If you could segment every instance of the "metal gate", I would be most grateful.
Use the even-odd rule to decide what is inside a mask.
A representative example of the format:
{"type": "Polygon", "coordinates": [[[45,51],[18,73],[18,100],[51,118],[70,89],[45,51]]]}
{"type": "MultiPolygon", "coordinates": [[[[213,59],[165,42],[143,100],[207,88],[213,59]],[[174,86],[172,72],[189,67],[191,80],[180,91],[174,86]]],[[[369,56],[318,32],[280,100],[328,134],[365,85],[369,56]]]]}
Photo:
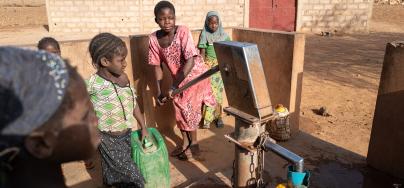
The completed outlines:
{"type": "Polygon", "coordinates": [[[249,15],[249,27],[255,28],[270,29],[285,31],[295,31],[296,15],[296,8],[297,0],[250,0],[249,15]]]}

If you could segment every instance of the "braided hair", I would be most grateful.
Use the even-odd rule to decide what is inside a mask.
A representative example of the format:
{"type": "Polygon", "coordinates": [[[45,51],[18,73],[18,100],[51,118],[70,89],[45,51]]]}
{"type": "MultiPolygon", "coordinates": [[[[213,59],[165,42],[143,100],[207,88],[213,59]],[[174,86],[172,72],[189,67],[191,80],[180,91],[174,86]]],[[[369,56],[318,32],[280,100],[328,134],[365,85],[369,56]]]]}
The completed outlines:
{"type": "Polygon", "coordinates": [[[113,57],[117,55],[122,55],[127,53],[127,48],[123,40],[116,36],[110,33],[101,33],[97,35],[91,40],[89,47],[89,51],[92,59],[92,65],[97,69],[102,66],[101,65],[101,58],[105,57],[109,60],[112,60],[113,57]]]}
{"type": "Polygon", "coordinates": [[[158,14],[162,9],[167,8],[171,9],[173,12],[175,16],[175,9],[173,4],[168,1],[159,1],[161,2],[157,3],[154,9],[154,14],[156,18],[158,14]]]}
{"type": "Polygon", "coordinates": [[[60,46],[57,40],[51,37],[45,37],[41,39],[38,43],[37,47],[41,50],[45,50],[47,46],[51,46],[60,51],[60,46]]]}

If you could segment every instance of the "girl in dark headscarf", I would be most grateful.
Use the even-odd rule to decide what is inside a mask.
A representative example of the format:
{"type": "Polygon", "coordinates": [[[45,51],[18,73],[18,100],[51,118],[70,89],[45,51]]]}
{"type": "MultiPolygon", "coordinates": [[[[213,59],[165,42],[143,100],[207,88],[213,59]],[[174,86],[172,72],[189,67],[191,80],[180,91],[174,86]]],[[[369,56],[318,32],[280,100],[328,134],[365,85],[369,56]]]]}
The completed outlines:
{"type": "MultiPolygon", "coordinates": [[[[205,20],[205,24],[200,36],[200,40],[198,46],[204,59],[206,64],[211,68],[218,64],[216,56],[213,45],[214,42],[225,41],[230,41],[230,38],[222,26],[222,23],[218,13],[215,11],[210,11],[207,15],[205,20]]],[[[209,128],[211,123],[215,121],[217,127],[223,127],[223,123],[221,117],[221,113],[222,109],[221,106],[223,99],[222,93],[224,88],[222,79],[219,72],[211,76],[211,85],[213,93],[217,102],[217,107],[211,107],[204,104],[203,111],[203,115],[204,121],[203,128],[209,128]]]]}
{"type": "Polygon", "coordinates": [[[98,133],[96,129],[97,120],[86,91],[84,82],[77,72],[57,56],[42,51],[38,52],[9,47],[0,47],[0,187],[65,187],[60,164],[69,161],[88,159],[93,155],[99,143],[98,133]]]}

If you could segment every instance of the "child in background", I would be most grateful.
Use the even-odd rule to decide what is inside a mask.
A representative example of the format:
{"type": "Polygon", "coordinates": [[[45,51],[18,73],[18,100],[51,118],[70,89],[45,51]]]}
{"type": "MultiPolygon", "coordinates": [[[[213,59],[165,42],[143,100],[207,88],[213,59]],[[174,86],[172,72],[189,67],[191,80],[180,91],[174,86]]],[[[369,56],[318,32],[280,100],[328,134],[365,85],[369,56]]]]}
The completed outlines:
{"type": "MultiPolygon", "coordinates": [[[[219,64],[218,63],[213,44],[214,42],[225,41],[230,41],[230,38],[227,33],[223,29],[221,20],[218,13],[215,11],[210,11],[207,15],[205,20],[205,24],[200,36],[198,47],[200,49],[202,57],[204,58],[206,64],[211,68],[219,64]]],[[[223,100],[223,89],[224,87],[220,72],[218,72],[211,76],[211,87],[217,103],[217,107],[212,107],[205,105],[203,107],[203,120],[204,118],[203,128],[210,128],[211,123],[215,121],[216,127],[223,127],[223,122],[221,118],[222,108],[221,104],[223,100]]]]}
{"type": "Polygon", "coordinates": [[[58,56],[45,52],[41,52],[10,47],[0,47],[0,181],[0,187],[5,188],[30,187],[34,188],[45,187],[59,188],[66,187],[60,164],[72,161],[89,159],[94,154],[99,143],[99,135],[96,129],[97,119],[86,90],[85,83],[76,70],[67,63],[63,62],[58,56]]]}
{"type": "Polygon", "coordinates": [[[125,59],[127,55],[128,51],[124,42],[116,36],[109,33],[102,33],[97,35],[91,40],[89,50],[93,65],[98,71],[90,77],[87,82],[87,88],[98,118],[99,118],[98,127],[101,132],[101,143],[99,149],[101,157],[102,171],[104,184],[108,186],[123,187],[144,187],[144,179],[138,169],[131,157],[131,128],[136,130],[135,117],[142,130],[142,139],[148,135],[143,116],[137,104],[136,99],[135,91],[130,84],[128,77],[124,72],[126,65],[125,59]]]}
{"type": "Polygon", "coordinates": [[[39,41],[37,46],[39,50],[44,50],[50,53],[53,53],[59,55],[57,56],[61,56],[61,52],[59,43],[58,42],[58,41],[51,37],[44,37],[39,41]]]}
{"type": "Polygon", "coordinates": [[[157,101],[161,106],[166,102],[165,98],[172,98],[174,103],[176,118],[176,122],[178,127],[181,131],[183,139],[183,143],[172,152],[170,156],[176,156],[180,159],[185,160],[192,159],[192,155],[199,156],[199,146],[197,142],[197,129],[202,117],[201,109],[203,103],[207,105],[214,106],[215,102],[211,89],[209,79],[206,79],[192,86],[180,94],[173,96],[171,94],[174,90],[182,86],[208,70],[205,64],[204,66],[203,60],[194,44],[191,33],[186,26],[175,25],[175,8],[169,1],[160,1],[154,8],[155,21],[161,29],[153,33],[149,37],[149,44],[148,63],[153,66],[155,77],[157,81],[156,85],[157,91],[157,101]],[[162,62],[166,64],[170,70],[173,81],[171,88],[167,95],[164,95],[161,90],[161,81],[163,77],[163,72],[161,66],[162,62]]]}

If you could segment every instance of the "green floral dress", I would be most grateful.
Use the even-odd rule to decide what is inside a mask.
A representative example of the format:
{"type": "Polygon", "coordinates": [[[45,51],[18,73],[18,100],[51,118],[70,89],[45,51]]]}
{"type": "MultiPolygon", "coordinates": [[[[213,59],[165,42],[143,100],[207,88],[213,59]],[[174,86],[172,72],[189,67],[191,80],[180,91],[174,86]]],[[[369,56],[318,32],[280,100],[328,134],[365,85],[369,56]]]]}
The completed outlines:
{"type": "MultiPolygon", "coordinates": [[[[214,121],[220,118],[221,116],[222,107],[221,105],[223,101],[223,94],[224,87],[220,72],[216,73],[211,76],[211,87],[217,103],[217,107],[212,107],[205,105],[203,107],[203,111],[204,125],[209,125],[214,121]]],[[[205,43],[207,44],[199,43],[198,48],[204,49],[206,50],[206,54],[205,63],[211,68],[217,65],[218,65],[218,63],[213,45],[214,44],[205,43]]],[[[230,41],[230,37],[226,37],[225,41],[230,41]]]]}

